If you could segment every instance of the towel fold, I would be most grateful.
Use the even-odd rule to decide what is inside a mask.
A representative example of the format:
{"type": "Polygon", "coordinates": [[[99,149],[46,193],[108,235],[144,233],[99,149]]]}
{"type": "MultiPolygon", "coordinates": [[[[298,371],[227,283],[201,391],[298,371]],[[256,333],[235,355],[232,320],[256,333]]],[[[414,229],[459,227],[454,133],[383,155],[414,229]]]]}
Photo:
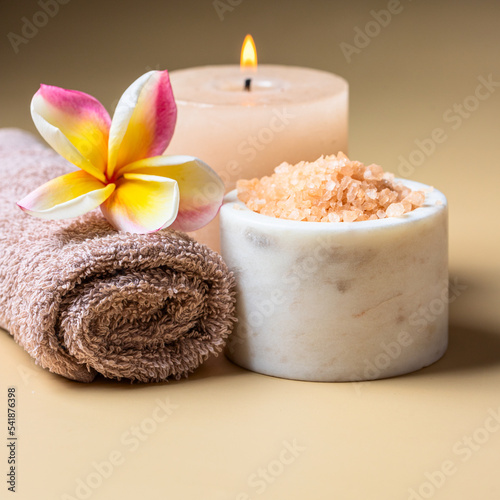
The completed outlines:
{"type": "Polygon", "coordinates": [[[15,203],[44,182],[76,168],[39,142],[29,133],[14,129],[1,129],[0,134],[0,327],[9,331],[14,338],[41,366],[70,379],[89,382],[99,373],[110,378],[124,378],[144,382],[157,381],[185,376],[196,368],[210,355],[221,351],[234,323],[234,279],[219,255],[180,232],[165,230],[145,235],[118,233],[105,220],[98,209],[82,217],[60,221],[46,221],[25,215],[15,203]]]}

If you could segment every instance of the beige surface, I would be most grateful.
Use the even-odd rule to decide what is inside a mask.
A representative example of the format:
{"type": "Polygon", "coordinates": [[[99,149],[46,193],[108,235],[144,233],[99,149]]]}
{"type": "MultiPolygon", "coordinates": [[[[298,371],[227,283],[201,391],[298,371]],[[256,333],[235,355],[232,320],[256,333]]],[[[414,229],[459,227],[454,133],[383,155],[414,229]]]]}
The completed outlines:
{"type": "MultiPolygon", "coordinates": [[[[72,0],[15,55],[5,33],[19,32],[23,15],[31,18],[40,8],[36,2],[0,2],[0,126],[19,126],[33,130],[27,106],[39,82],[86,90],[111,107],[125,87],[145,69],[167,66],[171,69],[206,64],[230,63],[238,58],[239,45],[248,30],[255,36],[260,62],[303,65],[336,72],[350,81],[350,156],[380,163],[387,169],[397,171],[399,155],[408,157],[416,147],[414,140],[429,137],[434,128],[442,128],[448,138],[408,177],[440,188],[450,202],[450,274],[464,289],[451,306],[450,349],[439,363],[409,376],[361,384],[322,384],[281,380],[247,372],[230,364],[225,358],[214,359],[186,381],[144,386],[100,381],[91,385],[72,383],[39,369],[6,333],[0,336],[1,427],[6,434],[6,387],[18,386],[19,462],[18,492],[10,498],[53,500],[75,496],[76,478],[87,479],[95,462],[103,462],[114,451],[122,453],[122,462],[89,497],[93,500],[123,499],[226,500],[249,498],[272,499],[406,499],[427,480],[426,475],[448,465],[453,472],[440,488],[422,490],[435,500],[467,499],[495,500],[500,497],[500,432],[493,428],[488,412],[500,408],[500,244],[498,214],[500,86],[460,123],[445,121],[444,114],[474,93],[480,76],[500,81],[499,2],[405,1],[401,12],[348,63],[339,48],[341,42],[353,43],[354,26],[363,27],[372,17],[369,10],[386,9],[388,2],[308,1],[276,2],[243,0],[220,21],[211,1],[135,1],[105,2],[72,0]],[[179,406],[154,429],[154,417],[163,419],[164,411],[156,408],[158,398],[179,406]],[[134,452],[130,433],[141,424],[150,433],[134,452]],[[270,467],[276,476],[271,484],[255,482],[260,469],[270,467]],[[284,449],[284,441],[306,448],[295,457],[284,449]],[[463,444],[470,436],[482,442],[463,444]],[[278,465],[279,456],[289,464],[278,465]]],[[[1,447],[0,472],[6,473],[6,447],[1,447]]],[[[0,498],[10,497],[2,480],[0,498]]]]}

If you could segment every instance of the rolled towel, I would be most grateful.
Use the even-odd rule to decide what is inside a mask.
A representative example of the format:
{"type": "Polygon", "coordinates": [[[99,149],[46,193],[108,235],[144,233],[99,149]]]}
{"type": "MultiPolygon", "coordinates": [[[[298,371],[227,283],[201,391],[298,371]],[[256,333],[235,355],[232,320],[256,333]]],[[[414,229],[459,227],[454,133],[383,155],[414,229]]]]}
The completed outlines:
{"type": "Polygon", "coordinates": [[[40,220],[25,214],[15,205],[17,201],[46,181],[76,168],[41,144],[29,133],[14,129],[1,129],[0,134],[0,324],[44,368],[73,380],[89,382],[99,373],[110,378],[124,378],[144,382],[157,381],[184,376],[196,369],[210,354],[219,354],[234,323],[234,279],[218,254],[182,233],[167,229],[149,234],[118,233],[109,225],[98,209],[76,219],[57,221],[40,220]]]}

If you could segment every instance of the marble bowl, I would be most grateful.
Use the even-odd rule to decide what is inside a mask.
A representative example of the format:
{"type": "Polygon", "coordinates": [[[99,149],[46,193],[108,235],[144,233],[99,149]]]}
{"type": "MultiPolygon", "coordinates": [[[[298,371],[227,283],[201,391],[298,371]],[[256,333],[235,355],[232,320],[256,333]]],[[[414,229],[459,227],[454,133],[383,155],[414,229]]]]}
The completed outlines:
{"type": "MultiPolygon", "coordinates": [[[[447,204],[445,196],[436,189],[426,194],[425,205],[401,217],[348,223],[301,222],[278,219],[253,212],[237,199],[236,191],[229,192],[220,211],[222,256],[237,279],[237,325],[226,347],[226,356],[240,366],[259,373],[285,378],[312,381],[361,381],[396,376],[417,370],[438,360],[446,352],[448,333],[448,281],[447,204]]],[[[402,180],[410,189],[423,190],[430,187],[416,182],[402,180]]]]}

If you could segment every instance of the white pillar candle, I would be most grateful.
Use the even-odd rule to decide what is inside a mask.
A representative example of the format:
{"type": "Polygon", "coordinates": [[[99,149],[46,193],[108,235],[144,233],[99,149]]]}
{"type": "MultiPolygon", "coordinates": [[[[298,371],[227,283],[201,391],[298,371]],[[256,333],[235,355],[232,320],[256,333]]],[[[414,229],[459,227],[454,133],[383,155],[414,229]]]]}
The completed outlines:
{"type": "MultiPolygon", "coordinates": [[[[235,191],[227,195],[221,211],[221,240],[223,257],[237,277],[237,325],[226,350],[227,356],[236,363],[250,370],[279,377],[313,381],[351,381],[383,378],[407,373],[431,364],[443,355],[447,346],[447,206],[444,194],[434,190],[426,194],[426,204],[402,216],[369,221],[329,223],[283,220],[255,213],[238,200],[235,191]]],[[[429,187],[419,183],[403,180],[404,184],[414,190],[425,190],[429,187]]]]}
{"type": "MultiPolygon", "coordinates": [[[[260,65],[255,73],[243,74],[238,65],[198,67],[170,72],[172,85],[178,109],[178,117],[175,133],[166,153],[192,155],[200,158],[216,170],[229,190],[234,188],[237,179],[259,177],[270,174],[277,165],[286,160],[293,164],[301,160],[314,160],[323,154],[333,154],[339,151],[347,152],[348,84],[344,79],[331,73],[305,68],[268,65],[260,65]],[[251,77],[251,91],[244,91],[245,79],[251,77]]],[[[217,219],[194,234],[195,238],[215,249],[219,250],[219,224],[217,219]]]]}

